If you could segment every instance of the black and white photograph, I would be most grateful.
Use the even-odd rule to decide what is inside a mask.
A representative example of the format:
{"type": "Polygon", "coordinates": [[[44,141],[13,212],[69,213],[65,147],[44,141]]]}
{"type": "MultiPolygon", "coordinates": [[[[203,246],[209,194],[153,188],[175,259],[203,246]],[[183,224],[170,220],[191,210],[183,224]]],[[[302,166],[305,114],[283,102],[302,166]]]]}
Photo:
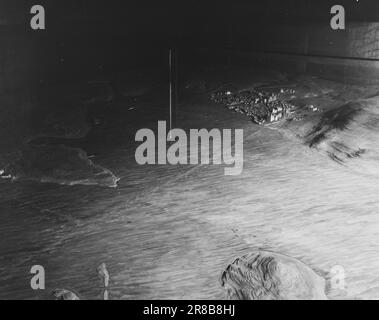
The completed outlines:
{"type": "Polygon", "coordinates": [[[134,1],[130,0],[0,0],[0,300],[108,300],[147,301],[137,312],[149,319],[177,318],[183,313],[204,319],[213,315],[232,319],[238,312],[238,300],[379,300],[379,1],[373,0],[134,1]],[[184,310],[175,301],[188,301],[184,310]],[[156,301],[172,301],[167,306],[156,301]]]}

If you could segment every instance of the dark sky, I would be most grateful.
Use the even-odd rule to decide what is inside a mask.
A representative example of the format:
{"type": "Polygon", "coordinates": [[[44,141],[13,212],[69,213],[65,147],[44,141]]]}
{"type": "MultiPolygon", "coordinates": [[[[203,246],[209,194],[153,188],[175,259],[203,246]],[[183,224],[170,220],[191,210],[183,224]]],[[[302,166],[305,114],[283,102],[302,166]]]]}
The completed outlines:
{"type": "MultiPolygon", "coordinates": [[[[167,48],[181,48],[182,55],[189,48],[213,48],[254,49],[267,46],[267,38],[269,44],[278,42],[283,50],[283,42],[297,43],[297,34],[281,34],[284,26],[290,24],[289,30],[302,30],[312,24],[311,28],[316,29],[321,28],[329,30],[330,8],[337,3],[345,6],[348,26],[352,21],[379,21],[379,0],[291,0],[269,0],[223,1],[142,0],[0,0],[0,56],[4,56],[11,66],[16,66],[20,69],[28,69],[30,74],[47,73],[53,78],[70,70],[76,71],[88,64],[88,70],[107,64],[104,68],[115,69],[127,64],[134,65],[138,63],[145,65],[147,61],[166,61],[167,48]],[[46,31],[32,31],[29,25],[31,17],[30,8],[36,4],[44,5],[46,12],[46,31]],[[276,31],[280,38],[275,38],[272,30],[276,31]]],[[[10,69],[9,74],[15,73],[10,69]]]]}
{"type": "Polygon", "coordinates": [[[352,21],[379,21],[379,0],[283,0],[213,1],[189,1],[179,0],[173,1],[113,0],[3,0],[0,3],[0,25],[6,23],[19,23],[28,19],[30,7],[34,4],[41,4],[45,6],[50,25],[56,27],[60,27],[70,21],[72,26],[82,28],[85,22],[97,21],[101,27],[105,24],[116,26],[122,24],[127,28],[135,30],[139,28],[150,29],[165,29],[169,26],[175,25],[193,28],[207,21],[217,24],[226,19],[240,20],[238,19],[264,20],[270,23],[305,21],[327,21],[330,17],[330,9],[332,5],[341,4],[345,7],[348,19],[352,21]]]}

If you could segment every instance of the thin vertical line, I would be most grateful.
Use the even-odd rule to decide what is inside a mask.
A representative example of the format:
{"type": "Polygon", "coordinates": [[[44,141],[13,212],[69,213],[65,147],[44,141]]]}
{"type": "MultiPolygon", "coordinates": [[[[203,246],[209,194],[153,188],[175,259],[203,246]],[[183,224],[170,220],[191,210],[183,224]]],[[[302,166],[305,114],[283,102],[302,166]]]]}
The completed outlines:
{"type": "Polygon", "coordinates": [[[169,102],[170,120],[170,138],[171,138],[172,120],[172,49],[170,49],[169,52],[169,74],[170,72],[169,81],[169,102]]]}

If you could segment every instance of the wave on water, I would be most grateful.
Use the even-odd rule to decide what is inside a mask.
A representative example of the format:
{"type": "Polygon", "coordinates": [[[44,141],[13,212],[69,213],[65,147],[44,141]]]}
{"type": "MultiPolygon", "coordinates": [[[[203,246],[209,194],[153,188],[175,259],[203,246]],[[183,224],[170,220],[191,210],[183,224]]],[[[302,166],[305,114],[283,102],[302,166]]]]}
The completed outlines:
{"type": "Polygon", "coordinates": [[[18,180],[30,180],[45,183],[55,183],[65,185],[96,185],[110,187],[117,187],[118,178],[111,171],[96,164],[89,158],[84,150],[60,145],[56,146],[46,145],[26,145],[19,153],[16,159],[0,172],[2,178],[7,178],[13,181],[18,180]]]}

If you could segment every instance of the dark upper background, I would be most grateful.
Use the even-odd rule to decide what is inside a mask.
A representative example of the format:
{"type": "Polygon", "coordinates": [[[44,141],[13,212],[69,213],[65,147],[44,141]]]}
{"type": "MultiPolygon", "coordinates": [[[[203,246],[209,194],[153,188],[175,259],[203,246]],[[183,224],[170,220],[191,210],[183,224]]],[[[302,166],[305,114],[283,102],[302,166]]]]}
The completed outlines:
{"type": "Polygon", "coordinates": [[[326,34],[320,36],[326,39],[330,36],[330,7],[335,4],[343,4],[346,10],[347,28],[351,23],[379,21],[379,0],[347,0],[341,1],[331,0],[280,0],[218,1],[179,1],[63,0],[34,1],[30,0],[5,1],[0,0],[0,92],[34,86],[41,83],[54,82],[73,79],[82,76],[90,77],[100,72],[122,71],[143,65],[158,64],[165,59],[165,55],[168,47],[179,47],[183,51],[198,48],[208,47],[221,49],[252,50],[293,51],[297,41],[301,47],[299,32],[310,27],[326,34]],[[32,31],[29,26],[31,16],[29,12],[33,4],[42,4],[46,10],[46,31],[32,31]]]}

